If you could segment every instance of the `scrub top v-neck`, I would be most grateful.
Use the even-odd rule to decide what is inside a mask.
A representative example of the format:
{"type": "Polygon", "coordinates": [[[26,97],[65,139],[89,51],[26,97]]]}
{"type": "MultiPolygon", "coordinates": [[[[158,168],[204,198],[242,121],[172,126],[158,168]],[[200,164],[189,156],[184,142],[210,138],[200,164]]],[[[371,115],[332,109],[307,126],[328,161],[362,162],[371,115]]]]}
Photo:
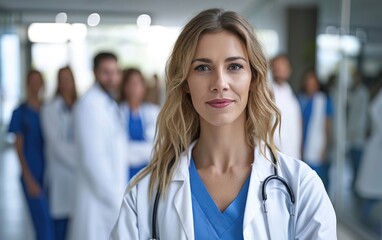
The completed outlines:
{"type": "MultiPolygon", "coordinates": [[[[145,140],[144,128],[143,121],[139,112],[134,112],[134,111],[130,109],[128,115],[128,123],[127,127],[128,131],[128,138],[132,141],[140,142],[144,142],[145,140]]],[[[129,175],[129,180],[134,176],[142,169],[147,166],[147,162],[144,163],[136,166],[130,166],[129,168],[129,172],[128,177],[129,175]]]]}
{"type": "Polygon", "coordinates": [[[131,110],[130,110],[128,114],[128,127],[127,125],[129,135],[128,136],[130,140],[137,141],[145,141],[144,130],[144,128],[142,120],[140,115],[139,112],[135,112],[131,110]]]}
{"type": "Polygon", "coordinates": [[[222,213],[216,205],[209,193],[197,171],[197,169],[192,158],[189,169],[190,175],[190,179],[192,198],[192,204],[194,224],[194,228],[195,240],[201,240],[205,239],[214,240],[238,240],[243,239],[243,221],[250,178],[249,176],[239,193],[230,205],[222,213]]]}

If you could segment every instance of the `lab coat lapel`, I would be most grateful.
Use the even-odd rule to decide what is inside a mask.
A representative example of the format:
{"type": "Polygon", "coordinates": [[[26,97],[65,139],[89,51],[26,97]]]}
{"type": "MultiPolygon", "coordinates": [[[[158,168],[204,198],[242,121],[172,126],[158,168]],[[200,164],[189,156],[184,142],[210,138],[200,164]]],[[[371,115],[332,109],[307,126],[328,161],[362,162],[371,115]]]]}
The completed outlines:
{"type": "Polygon", "coordinates": [[[109,94],[104,91],[98,83],[95,86],[98,96],[99,94],[100,104],[104,104],[104,109],[110,113],[102,117],[110,117],[112,122],[116,123],[118,124],[112,127],[114,127],[119,131],[124,131],[123,127],[123,123],[122,119],[123,119],[121,112],[117,103],[115,99],[112,98],[109,94]]]}
{"type": "Polygon", "coordinates": [[[191,153],[195,143],[190,146],[188,153],[182,155],[181,160],[175,173],[173,179],[173,183],[177,182],[180,186],[174,197],[174,203],[178,216],[180,220],[187,239],[192,240],[194,239],[194,228],[193,221],[192,202],[191,191],[189,177],[189,169],[188,171],[190,161],[191,153]]]}
{"type": "Polygon", "coordinates": [[[264,179],[272,173],[271,157],[268,147],[266,150],[267,159],[261,153],[259,149],[263,147],[261,143],[260,146],[256,147],[254,151],[254,162],[252,166],[252,170],[250,179],[250,183],[247,196],[247,200],[244,217],[243,225],[243,229],[244,239],[267,239],[267,235],[262,206],[261,189],[264,179]]]}

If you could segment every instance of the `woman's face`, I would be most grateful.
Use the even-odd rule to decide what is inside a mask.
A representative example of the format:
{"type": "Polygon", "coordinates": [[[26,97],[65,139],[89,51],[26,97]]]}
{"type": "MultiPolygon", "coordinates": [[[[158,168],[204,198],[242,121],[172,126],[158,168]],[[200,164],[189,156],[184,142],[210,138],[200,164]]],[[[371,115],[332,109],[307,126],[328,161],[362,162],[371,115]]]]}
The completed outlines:
{"type": "Polygon", "coordinates": [[[61,94],[70,93],[74,92],[74,80],[72,77],[72,75],[69,70],[65,69],[66,70],[62,70],[59,75],[59,91],[61,94]]]}
{"type": "Polygon", "coordinates": [[[130,74],[130,78],[124,87],[125,96],[127,96],[127,101],[137,103],[141,103],[143,100],[145,96],[146,92],[146,88],[143,80],[140,74],[136,73],[130,74]]]}
{"type": "Polygon", "coordinates": [[[31,73],[28,80],[28,93],[34,96],[40,95],[39,94],[43,86],[43,81],[39,74],[35,73],[31,73]]]}
{"type": "Polygon", "coordinates": [[[319,91],[319,84],[317,79],[314,73],[307,73],[305,77],[305,90],[308,95],[312,95],[318,91],[319,91]]]}
{"type": "Polygon", "coordinates": [[[232,123],[240,118],[245,119],[245,109],[247,105],[249,92],[252,76],[247,52],[245,46],[239,38],[235,34],[225,31],[215,33],[207,33],[202,35],[199,40],[195,54],[192,61],[187,79],[189,93],[190,93],[193,105],[200,117],[200,121],[205,121],[211,125],[216,126],[224,126],[232,123]]]}

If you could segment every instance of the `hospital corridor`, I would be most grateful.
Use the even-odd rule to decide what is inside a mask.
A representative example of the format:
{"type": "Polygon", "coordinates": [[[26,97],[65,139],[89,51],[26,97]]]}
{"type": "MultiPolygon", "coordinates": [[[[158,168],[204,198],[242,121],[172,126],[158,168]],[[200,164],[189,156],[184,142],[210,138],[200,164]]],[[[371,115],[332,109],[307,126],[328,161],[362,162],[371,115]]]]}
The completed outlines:
{"type": "Polygon", "coordinates": [[[179,239],[212,240],[225,239],[382,240],[382,97],[382,2],[377,0],[239,0],[180,1],[84,0],[0,0],[0,240],[72,240],[179,239]]]}
{"type": "MultiPolygon", "coordinates": [[[[0,235],[0,239],[19,240],[34,240],[33,234],[34,230],[31,224],[29,215],[26,204],[22,196],[22,191],[19,180],[20,169],[18,165],[16,154],[10,146],[5,146],[3,145],[1,149],[1,176],[0,195],[3,196],[0,201],[0,224],[1,228],[0,235]]],[[[344,225],[340,223],[338,227],[338,240],[353,240],[368,239],[354,233],[349,226],[344,225]]]]}

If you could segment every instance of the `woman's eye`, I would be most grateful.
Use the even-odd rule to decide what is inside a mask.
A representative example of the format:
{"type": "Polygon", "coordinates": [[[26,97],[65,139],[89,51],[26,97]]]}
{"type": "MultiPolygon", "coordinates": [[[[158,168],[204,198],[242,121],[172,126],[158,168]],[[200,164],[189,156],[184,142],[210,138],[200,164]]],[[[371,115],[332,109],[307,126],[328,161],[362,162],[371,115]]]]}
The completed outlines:
{"type": "Polygon", "coordinates": [[[228,70],[239,70],[243,68],[243,66],[239,64],[231,64],[230,66],[229,64],[228,70]]]}
{"type": "Polygon", "coordinates": [[[193,69],[200,72],[206,71],[209,71],[210,69],[211,68],[207,65],[200,65],[196,67],[193,69]]]}

